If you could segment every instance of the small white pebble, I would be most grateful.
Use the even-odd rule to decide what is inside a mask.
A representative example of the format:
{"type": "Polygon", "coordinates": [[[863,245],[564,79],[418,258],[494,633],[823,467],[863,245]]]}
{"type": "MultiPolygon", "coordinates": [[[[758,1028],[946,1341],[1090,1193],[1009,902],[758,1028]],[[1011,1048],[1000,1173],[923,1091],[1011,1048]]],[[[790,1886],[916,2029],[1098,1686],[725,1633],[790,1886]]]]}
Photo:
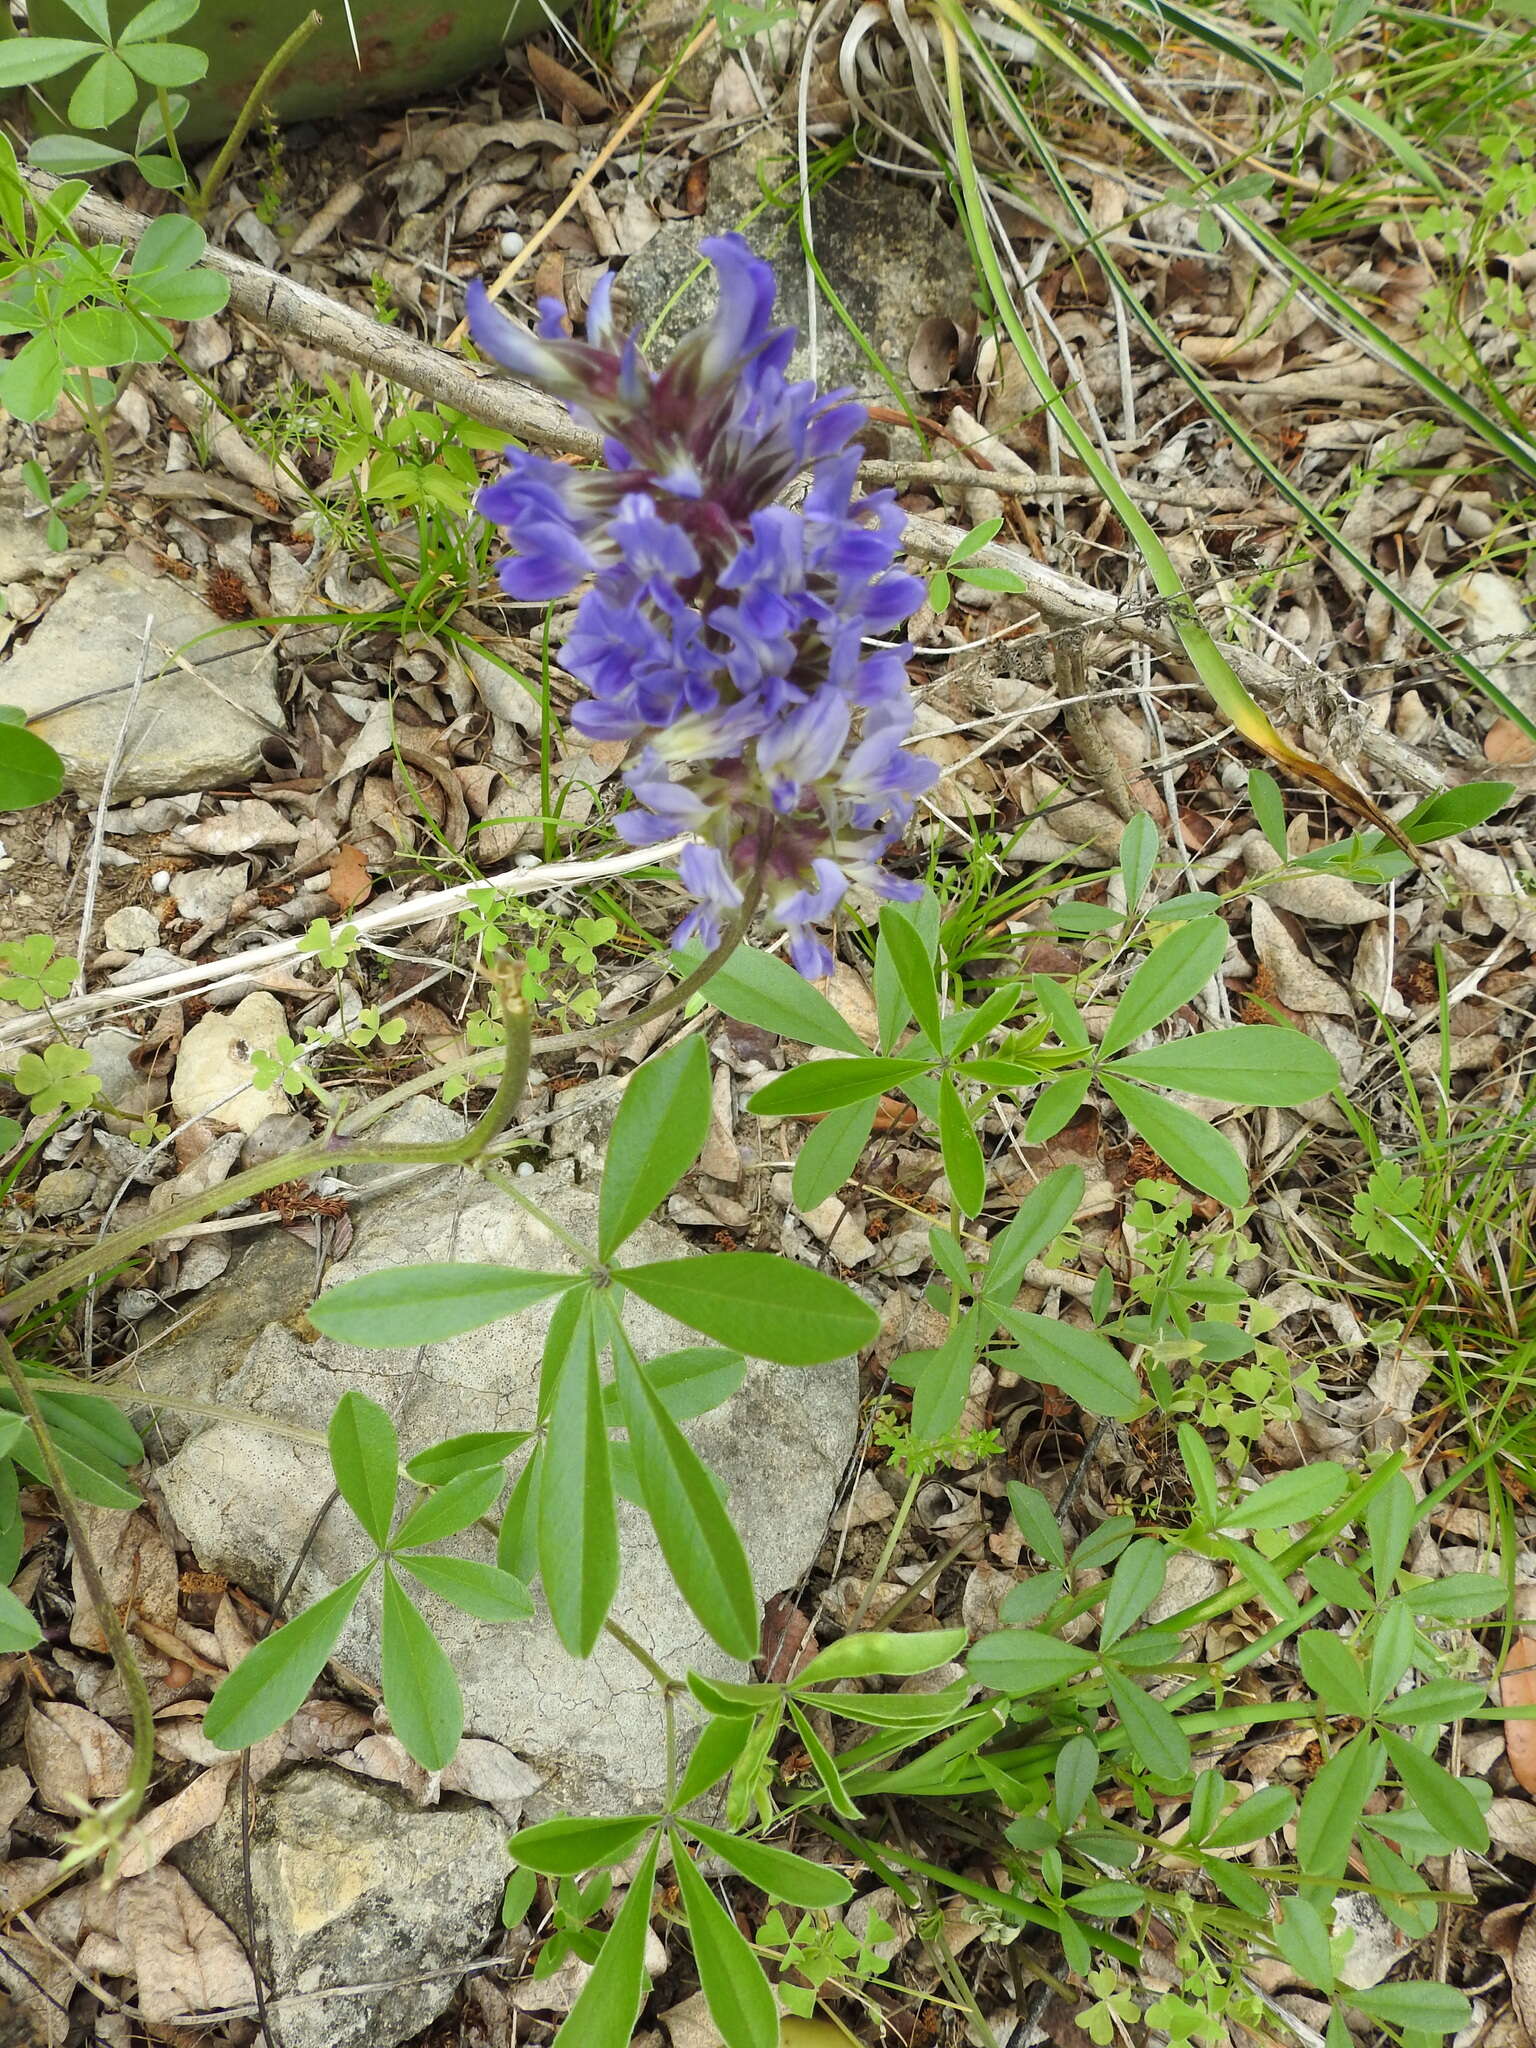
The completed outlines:
{"type": "Polygon", "coordinates": [[[151,887],[157,894],[165,894],[170,887],[171,875],[169,870],[163,869],[154,872],[151,877],[151,887]]]}
{"type": "Polygon", "coordinates": [[[511,260],[521,253],[525,245],[525,237],[516,230],[508,230],[501,235],[499,243],[499,254],[505,260],[511,260]]]}

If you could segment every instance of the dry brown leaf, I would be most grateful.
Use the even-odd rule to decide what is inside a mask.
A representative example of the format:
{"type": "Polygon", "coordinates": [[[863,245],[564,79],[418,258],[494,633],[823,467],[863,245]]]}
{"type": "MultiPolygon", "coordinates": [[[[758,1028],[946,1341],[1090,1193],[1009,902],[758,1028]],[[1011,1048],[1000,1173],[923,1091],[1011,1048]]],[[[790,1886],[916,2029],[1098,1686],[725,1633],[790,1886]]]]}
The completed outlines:
{"type": "Polygon", "coordinates": [[[25,1747],[39,1805],[57,1814],[77,1815],[82,1805],[113,1799],[127,1788],[132,1766],[132,1747],[108,1722],[84,1708],[61,1701],[44,1701],[31,1710],[25,1727],[25,1747]]]}
{"type": "Polygon", "coordinates": [[[909,350],[907,366],[909,378],[915,390],[927,394],[942,392],[947,388],[956,368],[962,348],[962,336],[954,321],[944,315],[930,315],[920,322],[909,350]]]}
{"type": "Polygon", "coordinates": [[[289,1755],[303,1760],[332,1757],[351,1749],[373,1729],[371,1716],[344,1701],[310,1700],[300,1707],[285,1731],[289,1755]]]}
{"type": "Polygon", "coordinates": [[[138,1983],[138,2002],[144,2020],[152,2025],[197,2014],[246,2005],[254,2000],[254,1985],[246,1957],[238,1941],[176,1870],[164,1866],[123,1883],[104,1896],[97,1887],[87,1897],[85,1916],[90,1929],[119,1943],[126,1950],[138,1983]]]}
{"type": "MultiPolygon", "coordinates": [[[[1536,1863],[1536,1805],[1529,1800],[1511,1797],[1495,1797],[1490,1803],[1486,1817],[1491,1840],[1500,1849],[1517,1855],[1524,1861],[1536,1863]]],[[[1512,1725],[1536,1726],[1530,1723],[1516,1724],[1506,1723],[1506,1731],[1512,1725]]]]}
{"type": "Polygon", "coordinates": [[[372,891],[373,882],[364,853],[355,844],[345,843],[339,847],[331,862],[326,889],[340,911],[344,913],[365,902],[372,891]]]}
{"type": "Polygon", "coordinates": [[[0,1770],[0,1841],[33,1797],[33,1786],[28,1774],[17,1765],[9,1765],[0,1770]]]}
{"type": "Polygon", "coordinates": [[[414,1805],[423,1808],[436,1806],[441,1788],[439,1774],[427,1771],[411,1757],[398,1737],[386,1732],[371,1732],[357,1743],[351,1752],[335,1759],[341,1766],[358,1774],[399,1788],[414,1805]]]}
{"type": "MultiPolygon", "coordinates": [[[[1516,1633],[1500,1679],[1500,1696],[1503,1706],[1536,1707],[1536,1628],[1522,1627],[1516,1633]]],[[[1523,1789],[1536,1795],[1536,1719],[1511,1719],[1505,1723],[1505,1748],[1511,1770],[1523,1789]]],[[[1516,1590],[1522,1617],[1530,1619],[1532,1589],[1523,1586],[1516,1590]]]]}
{"type": "Polygon", "coordinates": [[[524,1806],[544,1782],[542,1776],[501,1744],[485,1738],[470,1737],[463,1739],[453,1758],[441,1775],[441,1790],[455,1792],[492,1806],[509,1829],[518,1826],[524,1806]]]}
{"type": "Polygon", "coordinates": [[[1286,1008],[1297,1012],[1354,1015],[1353,999],[1343,985],[1304,951],[1283,920],[1261,897],[1254,897],[1251,906],[1251,935],[1266,979],[1264,994],[1277,998],[1286,1008]]]}
{"type": "Polygon", "coordinates": [[[1528,2036],[1536,2033],[1536,1919],[1527,1917],[1513,1950],[1506,1958],[1506,1966],[1509,1972],[1514,2008],[1528,2036]]]}
{"type": "Polygon", "coordinates": [[[819,1647],[812,1623],[788,1595],[779,1594],[770,1598],[764,1606],[759,1659],[764,1681],[770,1683],[787,1683],[815,1657],[819,1647]]]}
{"type": "Polygon", "coordinates": [[[150,1811],[131,1831],[118,1875],[124,1879],[142,1876],[158,1866],[170,1850],[211,1826],[222,1813],[231,1780],[239,1769],[239,1758],[231,1757],[207,1770],[178,1793],[150,1811]]]}
{"type": "Polygon", "coordinates": [[[608,101],[596,87],[550,54],[530,43],[524,46],[524,53],[534,82],[552,98],[567,105],[585,121],[599,121],[610,111],[608,101]]]}
{"type": "MultiPolygon", "coordinates": [[[[1348,926],[1376,921],[1387,916],[1387,904],[1382,894],[1371,895],[1341,877],[1318,874],[1296,876],[1264,886],[1261,898],[1272,908],[1291,912],[1311,924],[1348,926]]],[[[1245,867],[1250,875],[1269,875],[1281,867],[1281,859],[1260,832],[1250,832],[1240,844],[1245,867]]],[[[1307,851],[1304,844],[1293,849],[1298,853],[1307,851]]]]}
{"type": "Polygon", "coordinates": [[[1448,842],[1444,853],[1457,881],[1490,923],[1469,922],[1465,900],[1462,907],[1463,928],[1485,932],[1491,926],[1508,931],[1528,945],[1536,945],[1536,896],[1527,893],[1531,872],[1499,854],[1479,850],[1457,842],[1448,842]]]}
{"type": "Polygon", "coordinates": [[[1508,717],[1500,717],[1490,727],[1484,741],[1484,755],[1491,764],[1503,766],[1520,766],[1536,762],[1536,742],[1525,729],[1508,717]]]}
{"type": "Polygon", "coordinates": [[[181,843],[196,852],[221,857],[262,848],[289,847],[297,842],[300,830],[270,802],[254,798],[235,803],[221,813],[196,824],[181,826],[175,836],[181,843]]]}
{"type": "MultiPolygon", "coordinates": [[[[143,1510],[128,1512],[83,1506],[77,1507],[109,1601],[131,1628],[137,1615],[147,1616],[166,1629],[174,1630],[178,1612],[178,1577],[175,1556],[153,1519],[143,1510]]],[[[72,1560],[72,1582],[75,1607],[69,1639],[75,1647],[105,1653],[107,1647],[76,1560],[72,1560]]]]}

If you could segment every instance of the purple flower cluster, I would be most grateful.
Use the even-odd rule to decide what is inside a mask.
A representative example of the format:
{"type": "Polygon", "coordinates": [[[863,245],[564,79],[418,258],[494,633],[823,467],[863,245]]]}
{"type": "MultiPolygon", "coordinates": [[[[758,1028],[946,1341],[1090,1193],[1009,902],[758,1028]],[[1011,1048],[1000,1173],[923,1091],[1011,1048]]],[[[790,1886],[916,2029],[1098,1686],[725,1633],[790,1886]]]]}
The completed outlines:
{"type": "Polygon", "coordinates": [[[565,335],[561,306],[545,299],[537,335],[511,322],[473,285],[468,316],[477,346],[508,369],[545,389],[603,434],[604,468],[586,472],[513,448],[506,475],[480,494],[478,508],[503,530],[514,552],[500,564],[501,584],[513,599],[547,602],[588,579],[561,660],[591,694],[571,715],[585,738],[644,740],[625,775],[637,805],[618,824],[635,845],[692,832],[678,872],[698,904],[675,936],[716,944],[750,877],[760,878],[769,920],[787,930],[794,964],[809,977],[831,972],[831,954],[814,932],[856,880],[891,898],[918,894],[879,865],[938,771],[903,749],[914,715],[905,670],[908,647],[866,649],[865,637],[890,632],[917,606],[923,586],[893,567],[902,521],[889,492],[855,496],[861,450],[850,441],[867,416],[857,401],[785,379],[795,333],[771,327],[774,276],[736,234],[702,243],[719,277],[719,308],[654,371],[612,321],[609,277],[593,293],[585,343],[565,335]],[[810,487],[797,510],[775,501],[805,471],[810,487]]]}

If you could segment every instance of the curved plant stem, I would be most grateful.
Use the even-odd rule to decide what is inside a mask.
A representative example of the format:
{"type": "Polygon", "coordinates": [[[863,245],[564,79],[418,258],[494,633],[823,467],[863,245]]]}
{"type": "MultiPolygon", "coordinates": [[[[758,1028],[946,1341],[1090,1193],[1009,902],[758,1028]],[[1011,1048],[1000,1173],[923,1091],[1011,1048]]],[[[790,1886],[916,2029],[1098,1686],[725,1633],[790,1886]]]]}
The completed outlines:
{"type": "Polygon", "coordinates": [[[189,198],[188,210],[199,222],[204,218],[271,87],[322,23],[322,15],[313,11],[304,18],[279,47],[255,81],[216,159],[198,192],[189,198]]]}
{"type": "Polygon", "coordinates": [[[667,1810],[671,1810],[678,1779],[678,1749],[674,1700],[683,1689],[682,1682],[672,1677],[641,1644],[609,1616],[603,1623],[604,1631],[637,1661],[656,1685],[661,1695],[665,1733],[666,1783],[665,1802],[667,1810]]]}
{"type": "MultiPolygon", "coordinates": [[[[534,1044],[528,1007],[519,998],[506,1007],[507,1042],[503,1052],[502,1080],[489,1108],[462,1140],[416,1143],[358,1140],[349,1143],[337,1132],[198,1193],[68,1259],[0,1300],[0,1312],[10,1322],[111,1268],[137,1250],[282,1183],[324,1168],[370,1163],[472,1165],[505,1128],[517,1106],[510,1076],[517,1075],[517,1093],[525,1083],[534,1044]]],[[[584,1044],[642,1025],[679,1007],[712,977],[742,940],[761,895],[762,877],[754,875],[746,884],[740,911],[716,948],[671,990],[633,1015],[575,1032],[539,1039],[538,1047],[584,1044]]],[[[415,1078],[367,1105],[368,1122],[375,1123],[403,1101],[431,1088],[454,1071],[481,1065],[480,1056],[415,1078]]]]}
{"type": "Polygon", "coordinates": [[[520,997],[508,1008],[502,1082],[486,1112],[461,1140],[414,1143],[360,1140],[349,1145],[329,1136],[233,1177],[214,1188],[189,1197],[141,1223],[118,1232],[5,1297],[0,1304],[12,1321],[79,1282],[110,1269],[135,1251],[209,1215],[316,1169],[366,1163],[473,1164],[509,1122],[526,1079],[530,1055],[530,1017],[520,997]]]}
{"type": "Polygon", "coordinates": [[[156,86],[155,91],[156,103],[160,115],[166,146],[174,164],[181,173],[184,187],[190,185],[191,181],[175,135],[175,125],[172,119],[168,92],[164,86],[156,86]]]}

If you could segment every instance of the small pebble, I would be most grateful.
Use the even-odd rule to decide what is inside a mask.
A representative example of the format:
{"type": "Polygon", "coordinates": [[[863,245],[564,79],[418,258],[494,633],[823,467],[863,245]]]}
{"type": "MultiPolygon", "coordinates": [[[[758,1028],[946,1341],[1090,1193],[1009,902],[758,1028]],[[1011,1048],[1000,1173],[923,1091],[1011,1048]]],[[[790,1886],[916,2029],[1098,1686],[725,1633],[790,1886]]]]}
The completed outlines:
{"type": "Polygon", "coordinates": [[[109,947],[128,953],[140,952],[157,944],[160,937],[160,922],[154,913],[142,906],[129,906],[115,912],[104,921],[103,934],[109,947]]]}
{"type": "Polygon", "coordinates": [[[54,1219],[73,1214],[82,1210],[96,1189],[97,1176],[88,1169],[76,1167],[55,1170],[43,1176],[34,1192],[33,1205],[34,1212],[39,1218],[54,1219]]]}

